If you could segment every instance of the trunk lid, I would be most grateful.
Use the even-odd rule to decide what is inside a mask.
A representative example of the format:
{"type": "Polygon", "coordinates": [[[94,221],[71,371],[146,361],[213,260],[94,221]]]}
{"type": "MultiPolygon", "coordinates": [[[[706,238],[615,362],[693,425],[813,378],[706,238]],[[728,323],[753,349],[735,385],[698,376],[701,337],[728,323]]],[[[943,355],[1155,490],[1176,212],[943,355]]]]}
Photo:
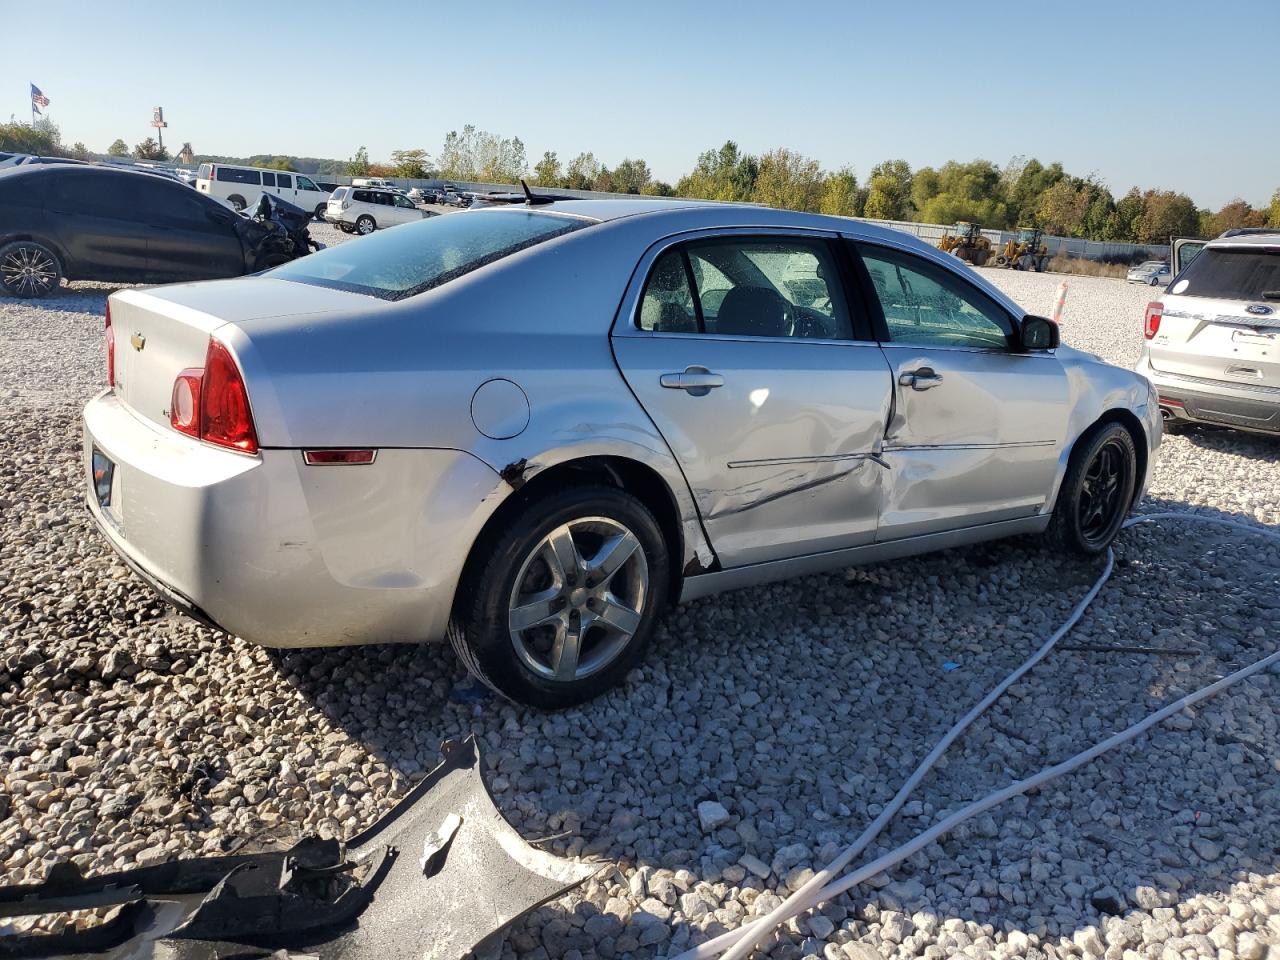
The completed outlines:
{"type": "Polygon", "coordinates": [[[1164,309],[1157,332],[1148,345],[1152,369],[1166,373],[1249,388],[1280,388],[1280,244],[1278,235],[1254,235],[1208,242],[1180,272],[1161,301],[1164,309]]]}
{"type": "MultiPolygon", "coordinates": [[[[230,280],[175,285],[144,290],[121,290],[110,297],[112,329],[115,340],[116,395],[138,415],[167,428],[174,380],[182,369],[203,367],[210,337],[224,325],[268,317],[319,315],[352,308],[367,309],[380,303],[373,298],[304,284],[261,277],[249,277],[230,280]]],[[[247,384],[252,401],[253,384],[247,384]]]]}
{"type": "Polygon", "coordinates": [[[1245,386],[1280,388],[1280,312],[1266,303],[1254,304],[1236,301],[1165,295],[1162,299],[1164,310],[1158,332],[1149,345],[1152,369],[1177,375],[1245,386]],[[1274,310],[1269,314],[1255,314],[1247,311],[1250,306],[1274,310]]]}

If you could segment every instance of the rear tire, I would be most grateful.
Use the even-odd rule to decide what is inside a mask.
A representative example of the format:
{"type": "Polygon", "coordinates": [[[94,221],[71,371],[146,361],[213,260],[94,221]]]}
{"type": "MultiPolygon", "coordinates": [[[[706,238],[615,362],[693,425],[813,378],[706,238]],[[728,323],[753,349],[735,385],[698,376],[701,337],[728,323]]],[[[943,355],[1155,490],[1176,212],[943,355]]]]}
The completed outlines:
{"type": "Polygon", "coordinates": [[[1118,534],[1131,508],[1137,481],[1137,455],[1133,437],[1123,425],[1113,422],[1096,426],[1081,436],[1071,457],[1046,535],[1053,546],[1068,552],[1090,556],[1105,552],[1118,534]]]}
{"type": "Polygon", "coordinates": [[[605,485],[572,486],[522,504],[519,513],[477,543],[459,592],[448,636],[460,659],[474,676],[499,693],[516,702],[545,709],[558,709],[584,702],[617,685],[642,656],[667,597],[670,574],[666,543],[655,517],[641,501],[626,492],[605,485]]]}
{"type": "Polygon", "coordinates": [[[247,206],[246,200],[241,195],[230,195],[227,199],[237,213],[242,212],[247,206]]]}
{"type": "Polygon", "coordinates": [[[59,288],[62,278],[62,267],[57,254],[46,245],[30,240],[13,241],[0,248],[0,288],[7,294],[21,298],[47,297],[59,288]]]}
{"type": "Polygon", "coordinates": [[[327,204],[321,203],[316,206],[314,213],[314,218],[318,221],[323,221],[327,208],[327,204]]]}
{"type": "Polygon", "coordinates": [[[355,231],[361,235],[368,235],[375,231],[377,228],[374,218],[368,215],[362,215],[356,219],[355,227],[355,231]]]}

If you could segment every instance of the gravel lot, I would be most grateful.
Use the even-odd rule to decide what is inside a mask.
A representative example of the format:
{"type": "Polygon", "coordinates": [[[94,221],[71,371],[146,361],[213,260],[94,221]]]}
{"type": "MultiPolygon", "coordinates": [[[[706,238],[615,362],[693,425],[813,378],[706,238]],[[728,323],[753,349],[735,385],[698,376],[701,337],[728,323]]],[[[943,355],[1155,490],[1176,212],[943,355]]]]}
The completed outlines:
{"type": "MultiPolygon", "coordinates": [[[[1093,582],[1101,566],[1053,556],[1030,538],[806,579],[688,604],[666,617],[649,660],[622,688],[584,707],[549,716],[476,695],[447,646],[269,652],[207,630],[171,612],[105,548],[82,508],[79,409],[103,379],[100,333],[106,287],[79,284],[44,302],[0,301],[0,857],[7,883],[38,879],[60,858],[97,872],[179,856],[285,842],[304,832],[346,836],[377,818],[432,764],[442,738],[476,733],[497,805],[523,835],[560,854],[606,861],[599,878],[515,925],[500,951],[503,958],[662,957],[771,908],[867,823],[957,715],[1035,648],[1093,582]],[[725,822],[703,829],[696,806],[711,799],[725,806],[725,822]]],[[[1255,677],[1035,795],[1014,800],[782,932],[770,957],[1243,957],[1280,957],[1280,675],[1255,677]]],[[[962,804],[1057,761],[1273,648],[1280,600],[1280,550],[1253,538],[1189,526],[1130,529],[1119,540],[1117,573],[1066,645],[1142,644],[1183,652],[1161,656],[1056,651],[955,744],[868,858],[900,843],[962,804]]],[[[1209,429],[1167,438],[1145,509],[1192,510],[1276,526],[1280,518],[1280,441],[1209,429]]],[[[1064,339],[1126,366],[1136,359],[1147,289],[1104,279],[1070,278],[1064,339]]],[[[1060,277],[985,271],[1027,308],[1048,313],[1060,277]]]]}

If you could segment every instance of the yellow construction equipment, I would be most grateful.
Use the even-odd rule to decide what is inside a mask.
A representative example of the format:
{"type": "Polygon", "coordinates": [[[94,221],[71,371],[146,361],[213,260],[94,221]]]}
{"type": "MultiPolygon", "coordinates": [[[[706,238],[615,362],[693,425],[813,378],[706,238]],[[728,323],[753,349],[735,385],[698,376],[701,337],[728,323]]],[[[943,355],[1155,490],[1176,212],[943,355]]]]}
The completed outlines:
{"type": "Polygon", "coordinates": [[[1015,269],[1043,272],[1046,268],[1049,260],[1047,246],[1042,243],[1043,232],[1039,228],[1031,227],[1020,227],[1017,238],[1007,242],[996,260],[997,266],[1015,269]]]}
{"type": "Polygon", "coordinates": [[[970,222],[960,221],[955,224],[954,233],[949,232],[938,242],[938,249],[945,253],[950,253],[967,262],[976,266],[983,266],[991,255],[993,249],[990,240],[982,235],[980,225],[970,222]]]}

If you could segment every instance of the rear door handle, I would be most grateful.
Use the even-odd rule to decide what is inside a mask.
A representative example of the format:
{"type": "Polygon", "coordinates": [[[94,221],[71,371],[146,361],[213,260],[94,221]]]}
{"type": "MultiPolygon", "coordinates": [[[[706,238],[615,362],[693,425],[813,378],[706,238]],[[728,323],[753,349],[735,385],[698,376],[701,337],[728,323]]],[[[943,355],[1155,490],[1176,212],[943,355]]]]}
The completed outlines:
{"type": "Polygon", "coordinates": [[[923,367],[916,370],[903,372],[899,378],[899,385],[908,386],[917,391],[924,391],[939,385],[944,381],[942,375],[935,373],[933,369],[928,367],[923,367]]]}
{"type": "Polygon", "coordinates": [[[690,365],[685,371],[678,373],[668,373],[660,375],[660,384],[663,388],[684,390],[692,396],[705,396],[711,389],[720,387],[724,385],[724,377],[698,365],[690,365]]]}

